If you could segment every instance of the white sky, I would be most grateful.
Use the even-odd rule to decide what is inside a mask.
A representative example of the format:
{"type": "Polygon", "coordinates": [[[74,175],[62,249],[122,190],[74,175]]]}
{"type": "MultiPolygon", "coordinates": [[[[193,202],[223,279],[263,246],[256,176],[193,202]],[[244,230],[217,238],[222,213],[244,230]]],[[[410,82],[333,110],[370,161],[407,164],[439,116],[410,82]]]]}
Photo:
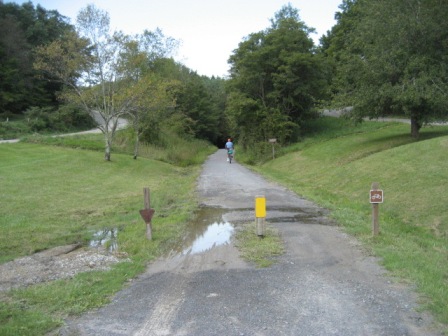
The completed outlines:
{"type": "MultiPolygon", "coordinates": [[[[111,20],[111,29],[120,30],[128,34],[142,33],[146,29],[151,31],[159,27],[166,36],[170,36],[182,42],[175,59],[201,75],[225,77],[229,68],[227,61],[240,42],[248,35],[265,29],[270,26],[270,20],[283,6],[289,3],[295,8],[299,9],[300,18],[308,26],[316,29],[317,33],[311,36],[317,45],[320,37],[328,31],[335,24],[334,15],[343,0],[164,0],[32,0],[33,5],[39,4],[47,10],[55,9],[62,15],[69,17],[74,25],[78,11],[92,2],[97,7],[108,12],[111,20]]],[[[22,4],[25,0],[5,0],[4,3],[11,2],[22,4]]]]}

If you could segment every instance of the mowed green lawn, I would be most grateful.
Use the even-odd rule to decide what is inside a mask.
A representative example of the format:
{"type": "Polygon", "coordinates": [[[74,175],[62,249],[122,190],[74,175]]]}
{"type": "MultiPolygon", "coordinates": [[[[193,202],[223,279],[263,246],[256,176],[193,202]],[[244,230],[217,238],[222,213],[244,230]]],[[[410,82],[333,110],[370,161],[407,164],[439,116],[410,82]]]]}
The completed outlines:
{"type": "MultiPolygon", "coordinates": [[[[183,234],[183,225],[197,206],[194,191],[199,167],[181,168],[157,161],[140,158],[135,161],[128,155],[113,154],[111,162],[104,162],[102,153],[75,149],[18,143],[0,146],[0,263],[54,246],[76,242],[88,242],[94,232],[101,228],[119,228],[118,242],[120,250],[126,252],[133,262],[119,264],[107,272],[90,272],[78,275],[73,280],[63,280],[5,294],[0,300],[0,334],[43,335],[61,324],[64,317],[103,305],[130,278],[142,271],[147,263],[183,234]],[[151,188],[151,202],[156,211],[154,222],[154,239],[150,242],[144,237],[145,227],[138,213],[143,206],[143,187],[151,188]]],[[[370,122],[360,126],[353,126],[339,119],[325,118],[309,126],[308,133],[315,131],[312,137],[283,150],[288,153],[256,169],[287,186],[301,195],[332,210],[332,215],[347,231],[363,241],[367,249],[378,256],[397,281],[406,281],[415,286],[421,294],[423,306],[431,310],[441,322],[448,323],[448,198],[446,191],[448,176],[448,127],[424,128],[420,142],[412,141],[409,136],[409,125],[370,122]],[[371,207],[368,196],[371,182],[379,182],[385,196],[384,204],[380,205],[380,236],[373,238],[371,234],[371,207]]]]}
{"type": "Polygon", "coordinates": [[[420,141],[414,142],[409,135],[409,125],[402,124],[369,122],[360,127],[354,127],[340,120],[327,118],[316,123],[326,127],[328,136],[323,132],[318,137],[310,138],[295,146],[293,151],[263,165],[258,170],[267,176],[282,183],[299,194],[332,210],[332,216],[350,233],[362,240],[370,251],[381,257],[383,265],[399,280],[414,284],[421,295],[424,306],[430,309],[441,322],[448,324],[448,127],[443,126],[423,128],[420,141]],[[369,201],[369,192],[372,182],[378,182],[384,193],[384,203],[380,205],[380,235],[372,238],[372,207],[369,201]],[[345,131],[339,128],[345,123],[345,131]]]}
{"type": "Polygon", "coordinates": [[[171,165],[157,161],[142,159],[134,160],[130,157],[117,154],[113,156],[112,162],[105,162],[101,152],[86,151],[57,147],[22,144],[8,144],[0,146],[0,203],[0,226],[1,232],[0,241],[1,263],[22,255],[26,255],[54,246],[89,241],[93,232],[101,228],[125,228],[135,224],[144,230],[145,226],[137,211],[143,207],[143,187],[149,187],[151,192],[151,206],[156,209],[159,219],[155,219],[156,224],[161,219],[186,210],[191,210],[190,193],[194,185],[195,170],[191,168],[177,168],[171,165]]]}
{"type": "Polygon", "coordinates": [[[104,162],[102,152],[22,143],[0,145],[0,262],[4,263],[15,258],[60,245],[76,243],[87,244],[95,232],[104,228],[118,229],[118,249],[133,261],[118,264],[109,272],[90,272],[78,275],[73,280],[63,280],[1,294],[0,299],[0,335],[42,335],[57,327],[65,316],[80,313],[86,310],[103,305],[126,281],[144,270],[146,263],[161,254],[183,235],[184,226],[196,208],[195,185],[200,166],[182,168],[158,161],[141,158],[134,160],[128,155],[112,154],[112,162],[104,162]],[[156,211],[153,221],[153,241],[148,241],[145,236],[146,227],[138,211],[144,207],[143,192],[144,187],[150,188],[151,205],[156,211]]]}

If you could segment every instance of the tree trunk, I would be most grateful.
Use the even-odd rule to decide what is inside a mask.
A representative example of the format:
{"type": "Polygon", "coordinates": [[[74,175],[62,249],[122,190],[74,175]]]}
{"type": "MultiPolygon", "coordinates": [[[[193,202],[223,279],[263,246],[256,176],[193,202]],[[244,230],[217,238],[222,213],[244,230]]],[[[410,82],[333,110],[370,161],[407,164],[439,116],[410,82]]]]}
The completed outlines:
{"type": "Polygon", "coordinates": [[[136,159],[137,159],[139,147],[139,134],[137,130],[136,132],[136,139],[134,149],[134,154],[133,158],[136,159]]]}
{"type": "Polygon", "coordinates": [[[111,161],[111,156],[110,149],[106,148],[105,155],[105,160],[107,161],[111,161]]]}
{"type": "Polygon", "coordinates": [[[416,117],[412,116],[411,117],[411,134],[412,138],[417,139],[419,138],[419,131],[421,127],[421,123],[420,122],[416,117]]]}
{"type": "Polygon", "coordinates": [[[105,137],[105,159],[106,161],[110,161],[111,159],[111,143],[110,139],[106,136],[105,137]]]}

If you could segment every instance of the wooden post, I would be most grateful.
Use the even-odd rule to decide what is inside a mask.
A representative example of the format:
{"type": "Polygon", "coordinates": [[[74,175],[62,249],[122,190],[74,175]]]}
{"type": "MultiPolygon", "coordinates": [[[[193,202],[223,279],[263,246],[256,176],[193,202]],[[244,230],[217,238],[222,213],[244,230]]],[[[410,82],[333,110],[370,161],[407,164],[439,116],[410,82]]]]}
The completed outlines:
{"type": "MultiPolygon", "coordinates": [[[[151,209],[150,206],[150,192],[149,188],[144,187],[144,209],[149,211],[151,209]]],[[[150,220],[146,222],[146,236],[148,240],[152,240],[152,226],[151,219],[148,219],[150,220]]]]}
{"type": "Polygon", "coordinates": [[[379,183],[377,182],[373,182],[371,188],[370,197],[370,201],[372,204],[372,235],[376,237],[379,233],[379,203],[383,202],[382,195],[382,190],[381,193],[381,199],[375,199],[373,198],[378,198],[379,193],[379,183]]]}
{"type": "Polygon", "coordinates": [[[150,192],[149,188],[145,187],[144,190],[144,209],[150,209],[150,192]]]}

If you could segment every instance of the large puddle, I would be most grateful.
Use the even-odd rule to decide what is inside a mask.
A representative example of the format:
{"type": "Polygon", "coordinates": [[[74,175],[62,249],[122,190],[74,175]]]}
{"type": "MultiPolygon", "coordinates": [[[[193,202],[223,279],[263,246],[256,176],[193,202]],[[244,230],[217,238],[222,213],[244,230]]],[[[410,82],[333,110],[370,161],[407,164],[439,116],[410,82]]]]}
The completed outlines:
{"type": "Polygon", "coordinates": [[[216,246],[223,245],[229,243],[229,242],[234,230],[234,227],[230,223],[226,222],[215,222],[207,227],[204,232],[200,235],[193,241],[191,246],[183,250],[182,254],[193,254],[203,252],[212,248],[216,246]]]}
{"type": "MultiPolygon", "coordinates": [[[[229,243],[235,229],[233,224],[223,219],[225,213],[222,209],[210,208],[201,208],[196,214],[194,219],[187,225],[186,231],[186,235],[179,245],[172,249],[172,253],[183,255],[200,253],[221,245],[229,243]]],[[[94,233],[92,238],[89,243],[89,247],[94,248],[99,248],[104,249],[111,253],[118,251],[117,235],[119,230],[116,228],[104,228],[94,233]]]]}
{"type": "Polygon", "coordinates": [[[201,208],[197,213],[195,217],[187,226],[187,234],[180,245],[173,249],[174,253],[183,255],[200,253],[221,245],[228,244],[230,241],[235,229],[233,224],[223,219],[225,211],[221,209],[211,208],[201,208]]]}
{"type": "MultiPolygon", "coordinates": [[[[173,249],[171,253],[179,255],[194,254],[203,252],[218,246],[230,243],[235,230],[235,226],[241,223],[250,223],[255,221],[254,213],[254,209],[240,209],[234,210],[204,207],[199,209],[194,219],[187,225],[186,236],[179,246],[173,249]]],[[[331,225],[335,224],[326,217],[327,211],[315,209],[291,208],[269,208],[267,214],[267,222],[280,224],[290,222],[296,222],[302,224],[311,224],[331,225]]]]}
{"type": "MultiPolygon", "coordinates": [[[[195,254],[203,252],[218,246],[230,243],[235,230],[235,225],[242,223],[247,223],[254,222],[254,209],[241,209],[233,210],[207,207],[203,207],[199,209],[194,218],[187,226],[186,231],[186,235],[180,243],[172,248],[171,254],[180,255],[195,254]]],[[[266,217],[267,222],[280,224],[290,222],[296,222],[300,224],[310,224],[333,225],[336,224],[326,217],[328,211],[312,209],[292,208],[269,208],[266,217]]],[[[109,252],[113,252],[118,251],[117,237],[119,229],[115,228],[106,228],[96,232],[90,242],[90,247],[99,248],[105,248],[109,252]]]]}

